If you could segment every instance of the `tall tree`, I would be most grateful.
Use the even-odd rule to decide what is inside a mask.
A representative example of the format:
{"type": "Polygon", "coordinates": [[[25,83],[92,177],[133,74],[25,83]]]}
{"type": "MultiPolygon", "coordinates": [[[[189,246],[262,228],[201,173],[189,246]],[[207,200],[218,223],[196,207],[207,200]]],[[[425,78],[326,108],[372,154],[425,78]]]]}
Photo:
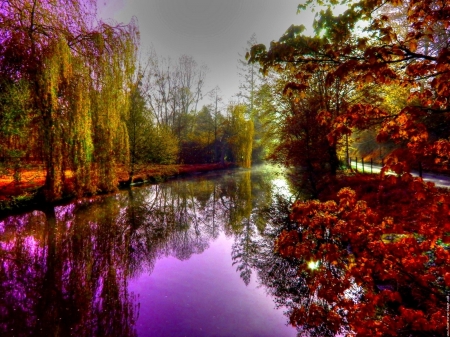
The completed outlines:
{"type": "MultiPolygon", "coordinates": [[[[320,36],[311,37],[300,35],[302,28],[292,26],[280,40],[280,49],[284,48],[291,51],[292,55],[285,51],[288,56],[272,57],[271,51],[259,53],[265,47],[255,46],[252,50],[253,55],[250,61],[259,60],[266,69],[276,73],[271,85],[279,92],[275,96],[282,93],[285,97],[277,97],[279,117],[282,122],[279,144],[276,148],[271,158],[290,166],[301,167],[307,173],[302,176],[313,195],[317,195],[323,180],[336,175],[340,165],[338,153],[342,145],[346,150],[346,162],[348,162],[348,137],[354,128],[369,128],[373,123],[380,122],[381,112],[378,108],[372,108],[372,116],[366,115],[366,110],[349,112],[349,106],[357,104],[366,106],[375,105],[379,102],[379,92],[374,85],[358,83],[356,75],[346,74],[345,78],[336,77],[334,73],[338,67],[324,55],[327,48],[327,39],[320,36]]],[[[272,47],[278,44],[273,43],[272,47]]]]}
{"type": "Polygon", "coordinates": [[[197,62],[190,56],[184,55],[179,58],[175,65],[170,59],[162,58],[152,55],[152,77],[148,100],[149,104],[158,124],[168,126],[180,139],[185,138],[190,129],[186,126],[189,119],[189,115],[192,111],[196,112],[198,103],[203,96],[203,90],[207,68],[203,65],[199,66],[197,62]]]}
{"type": "Polygon", "coordinates": [[[235,105],[231,104],[228,108],[228,118],[226,124],[226,141],[229,146],[231,159],[234,162],[243,167],[250,168],[251,166],[251,161],[253,138],[254,133],[253,122],[245,117],[246,111],[246,106],[242,105],[235,105]]]}
{"type": "MultiPolygon", "coordinates": [[[[321,12],[314,24],[316,36],[310,39],[302,35],[303,27],[291,26],[279,42],[273,43],[268,52],[262,44],[252,49],[252,60],[259,60],[267,68],[283,64],[334,65],[327,70],[327,80],[343,80],[353,75],[359,83],[387,84],[394,83],[415,87],[410,93],[409,102],[398,114],[385,118],[378,139],[390,138],[397,141],[405,141],[408,145],[401,158],[398,153],[385,163],[400,172],[408,170],[408,160],[417,155],[431,155],[442,161],[447,161],[449,144],[446,139],[430,140],[423,119],[438,119],[449,112],[448,86],[450,74],[449,49],[449,2],[432,0],[420,1],[404,1],[394,0],[382,1],[363,0],[359,1],[343,1],[350,6],[345,12],[335,17],[331,9],[335,1],[322,1],[329,7],[321,12]],[[409,32],[396,34],[394,22],[382,9],[389,11],[388,4],[394,7],[402,4],[407,8],[404,18],[409,32]],[[365,34],[361,34],[358,25],[364,27],[365,34]],[[317,45],[320,41],[320,53],[317,45]]],[[[354,124],[360,123],[371,116],[378,117],[380,113],[376,106],[369,104],[350,104],[344,116],[335,121],[337,127],[344,119],[354,124]]],[[[303,5],[299,6],[299,10],[304,10],[315,2],[308,1],[303,5]]],[[[341,128],[337,134],[344,132],[346,128],[341,128]]]]}
{"type": "Polygon", "coordinates": [[[138,32],[136,24],[111,26],[101,22],[95,23],[95,1],[52,1],[48,0],[3,1],[1,5],[0,20],[2,24],[0,28],[0,77],[15,84],[20,80],[27,80],[30,90],[30,107],[37,113],[36,122],[37,133],[42,142],[42,148],[46,170],[45,195],[48,200],[60,199],[65,187],[65,169],[72,169],[75,174],[75,189],[77,193],[94,192],[98,189],[105,190],[115,189],[117,180],[115,173],[116,158],[124,156],[128,149],[124,115],[127,110],[127,74],[134,71],[135,52],[138,41],[138,32]]]}
{"type": "MultiPolygon", "coordinates": [[[[149,143],[153,141],[150,137],[153,131],[153,124],[151,119],[151,115],[147,107],[142,87],[142,82],[139,80],[132,87],[130,97],[129,112],[127,120],[127,128],[129,139],[129,181],[132,182],[134,174],[138,165],[148,161],[146,157],[148,154],[149,143]]],[[[140,80],[141,75],[137,75],[140,80]]]]}
{"type": "MultiPolygon", "coordinates": [[[[349,132],[349,127],[363,127],[369,125],[374,117],[383,117],[378,139],[386,138],[405,144],[403,152],[394,153],[388,160],[379,180],[357,186],[359,193],[345,187],[329,201],[298,201],[293,205],[289,219],[294,221],[295,228],[284,231],[279,235],[275,245],[276,252],[296,265],[296,278],[300,277],[301,285],[307,297],[295,303],[290,318],[291,323],[302,329],[312,328],[313,334],[334,336],[340,333],[359,336],[442,336],[446,328],[444,305],[450,282],[448,240],[448,193],[408,174],[411,155],[434,156],[438,160],[446,160],[450,153],[449,141],[445,138],[431,139],[428,132],[430,119],[438,119],[449,112],[450,64],[449,33],[450,3],[446,1],[386,0],[341,1],[349,7],[343,14],[334,17],[331,7],[337,3],[333,0],[317,2],[328,7],[320,12],[315,22],[316,36],[311,39],[302,35],[303,28],[292,26],[278,42],[272,43],[269,52],[262,45],[252,48],[252,60],[259,60],[267,68],[291,67],[299,65],[322,70],[325,77],[325,84],[352,78],[358,91],[367,84],[388,85],[400,85],[410,88],[408,101],[396,111],[388,111],[383,101],[368,102],[348,101],[342,114],[330,120],[330,139],[349,132]],[[403,25],[407,27],[407,32],[395,33],[390,6],[404,5],[407,9],[403,25]],[[388,168],[396,172],[397,176],[383,175],[388,168]],[[437,44],[431,49],[431,41],[437,44]]],[[[299,73],[298,81],[292,81],[284,88],[293,90],[297,96],[312,86],[299,73]]],[[[326,122],[332,112],[326,110],[319,120],[326,122]]],[[[311,0],[298,7],[302,10],[316,2],[311,0]]]]}
{"type": "MultiPolygon", "coordinates": [[[[238,97],[243,98],[244,104],[246,104],[248,108],[248,112],[249,116],[253,116],[253,113],[255,105],[255,95],[257,90],[260,85],[262,80],[260,72],[260,68],[259,64],[255,63],[249,63],[245,60],[245,56],[240,55],[242,59],[238,59],[238,73],[240,80],[238,97]]],[[[257,44],[256,34],[253,34],[247,42],[247,46],[245,50],[245,54],[247,55],[252,47],[257,44]]]]}
{"type": "Polygon", "coordinates": [[[261,122],[262,116],[259,115],[260,110],[258,105],[260,102],[257,97],[258,91],[265,82],[260,71],[260,65],[253,62],[249,63],[245,59],[248,55],[253,45],[257,45],[257,41],[256,34],[253,34],[247,42],[247,46],[245,50],[245,56],[239,55],[242,57],[238,61],[238,72],[240,79],[240,83],[239,87],[240,91],[237,96],[241,102],[247,106],[247,110],[248,118],[252,119],[254,126],[254,141],[252,155],[252,161],[261,161],[263,156],[262,153],[264,152],[262,139],[265,131],[261,122]]]}

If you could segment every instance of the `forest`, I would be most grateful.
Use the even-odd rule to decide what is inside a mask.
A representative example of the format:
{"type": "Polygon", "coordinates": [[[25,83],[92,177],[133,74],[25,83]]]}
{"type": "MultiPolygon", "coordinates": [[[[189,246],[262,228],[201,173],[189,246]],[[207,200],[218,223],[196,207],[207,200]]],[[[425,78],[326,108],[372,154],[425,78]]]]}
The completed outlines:
{"type": "Polygon", "coordinates": [[[186,54],[175,61],[152,54],[143,59],[139,52],[139,27],[135,21],[126,25],[96,21],[95,2],[76,0],[1,0],[0,5],[0,168],[20,180],[20,172],[30,165],[43,165],[46,179],[42,192],[48,202],[57,200],[67,194],[77,196],[117,190],[119,171],[126,171],[131,182],[138,167],[153,164],[232,162],[247,169],[255,162],[266,160],[292,168],[292,178],[310,198],[294,202],[275,241],[275,253],[297,271],[293,293],[301,290],[303,296],[290,308],[290,324],[319,336],[334,336],[340,333],[359,336],[443,336],[448,329],[448,299],[450,288],[450,193],[413,175],[412,171],[437,171],[448,175],[450,152],[450,2],[442,0],[305,0],[297,10],[316,13],[313,36],[306,35],[304,26],[291,25],[279,39],[266,46],[251,38],[242,67],[241,100],[222,106],[219,87],[207,93],[203,89],[207,69],[186,54]],[[380,175],[358,174],[348,165],[352,155],[377,161],[383,166],[380,175]],[[346,9],[337,16],[333,9],[338,3],[346,9]],[[210,104],[199,106],[204,96],[209,96],[210,104]]]}
{"type": "Polygon", "coordinates": [[[79,196],[114,191],[118,186],[118,174],[127,172],[130,183],[137,169],[148,164],[180,164],[231,162],[244,167],[250,167],[254,130],[251,113],[245,103],[231,102],[223,108],[219,87],[207,93],[204,89],[206,66],[200,65],[190,56],[184,55],[175,61],[158,56],[154,51],[143,57],[139,49],[139,29],[136,21],[125,24],[99,21],[96,17],[96,1],[1,1],[0,22],[0,147],[1,173],[13,176],[16,183],[20,183],[22,172],[37,166],[45,169],[45,184],[40,192],[46,201],[50,202],[69,196],[79,196]],[[209,96],[210,104],[198,107],[203,96],[209,96]]]}

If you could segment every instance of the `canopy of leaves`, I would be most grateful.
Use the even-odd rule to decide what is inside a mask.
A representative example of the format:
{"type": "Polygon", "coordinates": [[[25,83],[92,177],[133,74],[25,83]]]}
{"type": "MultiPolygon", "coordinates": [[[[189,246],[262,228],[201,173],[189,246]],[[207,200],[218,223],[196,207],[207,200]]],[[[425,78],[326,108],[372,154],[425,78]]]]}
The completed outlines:
{"type": "MultiPolygon", "coordinates": [[[[374,120],[382,121],[379,140],[390,138],[399,142],[407,141],[410,157],[415,155],[434,156],[443,161],[448,161],[448,155],[439,150],[448,140],[444,139],[438,142],[429,139],[424,120],[439,119],[440,115],[450,112],[448,97],[450,73],[449,28],[449,2],[434,0],[419,1],[379,0],[343,1],[349,8],[343,13],[335,17],[330,8],[337,3],[330,1],[319,1],[319,5],[328,6],[326,10],[321,10],[314,24],[316,32],[314,37],[304,36],[302,27],[291,26],[278,42],[272,42],[268,51],[264,45],[257,45],[253,47],[249,56],[251,61],[260,62],[266,72],[270,69],[285,71],[295,65],[301,65],[301,70],[306,70],[306,74],[299,72],[297,80],[287,84],[286,88],[292,90],[304,90],[308,85],[308,78],[319,68],[326,70],[326,83],[352,81],[356,88],[369,84],[382,85],[389,85],[393,84],[409,88],[407,104],[401,107],[400,111],[387,117],[379,102],[367,101],[363,104],[348,104],[342,111],[342,117],[334,122],[335,136],[341,134],[339,126],[345,120],[348,127],[365,127],[374,120]],[[403,20],[402,27],[407,27],[407,31],[399,29],[399,20],[403,20]]],[[[307,1],[305,5],[299,6],[299,10],[305,10],[316,2],[307,1]]]]}
{"type": "Polygon", "coordinates": [[[125,25],[114,26],[95,21],[95,2],[78,0],[65,1],[9,0],[0,2],[0,82],[9,88],[1,106],[1,119],[6,122],[5,127],[17,135],[27,133],[33,135],[35,147],[27,150],[27,156],[35,156],[43,159],[46,169],[45,195],[48,201],[58,199],[68,187],[65,174],[68,169],[74,172],[75,193],[79,194],[95,192],[99,190],[113,191],[118,184],[115,172],[117,162],[124,162],[128,156],[128,136],[125,124],[130,84],[128,80],[133,72],[139,33],[135,22],[125,25]],[[8,99],[13,104],[6,104],[8,99]]]}
{"type": "MultiPolygon", "coordinates": [[[[449,262],[448,193],[437,189],[408,173],[414,162],[428,160],[447,164],[450,153],[449,136],[445,131],[450,111],[450,2],[438,0],[377,0],[341,1],[347,8],[341,15],[334,15],[331,8],[338,3],[333,0],[316,1],[310,0],[298,8],[302,11],[315,6],[323,6],[314,24],[315,37],[303,36],[303,27],[292,25],[277,42],[272,42],[269,49],[262,45],[254,46],[249,55],[250,62],[259,62],[265,72],[275,71],[286,79],[283,92],[292,103],[285,118],[284,134],[290,137],[280,147],[286,160],[304,166],[316,153],[307,148],[319,149],[323,155],[325,147],[340,143],[343,137],[357,130],[370,129],[378,133],[377,139],[396,142],[400,148],[387,158],[379,180],[374,184],[361,184],[361,194],[345,187],[330,201],[299,201],[292,207],[291,218],[297,227],[279,234],[275,251],[295,264],[310,296],[292,304],[291,323],[320,336],[341,333],[360,336],[443,336],[445,329],[445,295],[450,285],[449,262]],[[310,262],[318,263],[318,270],[307,268],[310,262]],[[398,176],[386,175],[390,168],[398,176]]],[[[314,165],[307,172],[316,172],[314,165]]]]}

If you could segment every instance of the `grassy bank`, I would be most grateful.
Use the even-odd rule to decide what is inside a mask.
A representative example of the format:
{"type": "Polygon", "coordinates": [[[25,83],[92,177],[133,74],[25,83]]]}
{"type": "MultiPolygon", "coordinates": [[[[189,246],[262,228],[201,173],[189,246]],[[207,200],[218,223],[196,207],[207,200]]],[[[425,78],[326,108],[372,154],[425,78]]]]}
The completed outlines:
{"type": "MultiPolygon", "coordinates": [[[[45,179],[45,172],[43,168],[37,166],[29,169],[25,169],[20,172],[20,180],[15,182],[12,174],[0,175],[0,216],[45,206],[46,204],[39,192],[44,185],[45,179]]],[[[185,165],[151,165],[139,167],[136,171],[131,182],[130,181],[128,172],[123,168],[119,167],[118,172],[119,183],[117,188],[127,188],[130,184],[135,185],[147,183],[156,183],[181,176],[185,176],[230,168],[234,168],[234,164],[228,163],[223,164],[217,163],[211,164],[185,165]]],[[[64,197],[60,202],[66,202],[75,198],[69,188],[64,197]]],[[[67,171],[66,176],[69,181],[73,179],[72,173],[67,171]]]]}

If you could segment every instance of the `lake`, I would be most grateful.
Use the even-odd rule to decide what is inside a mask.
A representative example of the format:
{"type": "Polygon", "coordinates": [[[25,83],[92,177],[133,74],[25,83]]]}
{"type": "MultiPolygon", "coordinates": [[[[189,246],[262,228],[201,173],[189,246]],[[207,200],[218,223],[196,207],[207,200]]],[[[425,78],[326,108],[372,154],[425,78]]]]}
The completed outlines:
{"type": "Polygon", "coordinates": [[[296,336],[296,330],[288,324],[285,289],[291,287],[280,276],[285,273],[295,275],[295,270],[273,254],[273,241],[279,231],[268,206],[280,204],[293,193],[281,169],[271,166],[262,166],[249,170],[234,170],[218,171],[197,176],[123,190],[116,194],[82,199],[65,205],[8,217],[0,221],[0,336],[262,336],[296,336]]]}

